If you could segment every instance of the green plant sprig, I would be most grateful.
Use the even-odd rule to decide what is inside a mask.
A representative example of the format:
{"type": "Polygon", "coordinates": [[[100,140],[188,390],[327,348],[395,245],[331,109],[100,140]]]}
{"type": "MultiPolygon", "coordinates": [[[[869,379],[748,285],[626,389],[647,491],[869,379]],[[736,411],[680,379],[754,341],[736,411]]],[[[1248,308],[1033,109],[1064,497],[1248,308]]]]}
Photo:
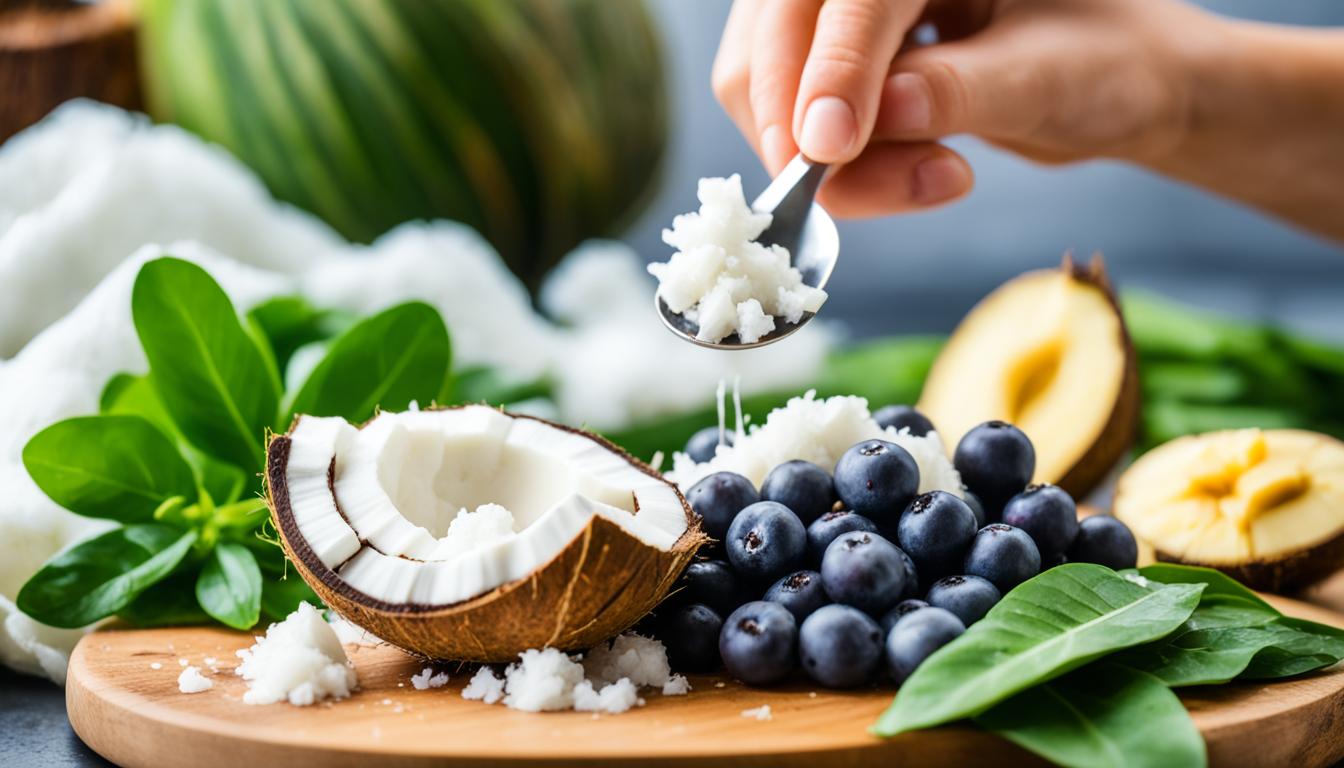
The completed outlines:
{"type": "Polygon", "coordinates": [[[415,400],[426,404],[452,395],[450,336],[437,310],[420,302],[404,303],[358,321],[317,309],[296,296],[271,299],[240,318],[229,298],[205,270],[189,262],[167,257],[145,263],[136,277],[131,300],[132,319],[150,368],[147,375],[117,374],[103,388],[99,414],[62,420],[37,433],[25,446],[22,459],[32,479],[49,498],[73,513],[120,523],[117,528],[68,549],[47,562],[19,591],[17,606],[34,619],[56,627],[80,627],[114,615],[141,626],[213,621],[246,630],[265,617],[282,618],[304,600],[319,602],[302,580],[288,576],[283,550],[261,533],[269,512],[260,494],[266,432],[286,430],[295,412],[365,421],[379,408],[402,410],[415,400]],[[282,373],[299,347],[326,342],[324,357],[287,398],[282,373]]]}

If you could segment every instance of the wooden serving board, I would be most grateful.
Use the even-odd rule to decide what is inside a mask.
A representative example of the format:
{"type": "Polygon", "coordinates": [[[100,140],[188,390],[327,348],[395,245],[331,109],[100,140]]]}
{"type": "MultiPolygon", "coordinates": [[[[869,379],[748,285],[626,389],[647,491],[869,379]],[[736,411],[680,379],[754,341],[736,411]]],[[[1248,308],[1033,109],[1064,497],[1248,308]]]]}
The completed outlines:
{"type": "MultiPolygon", "coordinates": [[[[198,768],[238,765],[335,768],[353,766],[634,764],[844,766],[876,763],[905,766],[947,766],[992,763],[998,766],[1040,765],[1039,759],[996,737],[967,726],[952,726],[880,740],[865,731],[892,699],[892,689],[839,692],[799,684],[777,689],[755,689],[712,676],[694,676],[688,696],[647,695],[647,706],[617,716],[576,713],[524,713],[460,698],[469,673],[455,673],[447,687],[415,691],[409,679],[425,665],[389,646],[346,646],[359,674],[361,690],[348,700],[303,708],[283,704],[256,706],[243,704],[244,683],[232,673],[236,651],[252,643],[246,634],[208,628],[103,631],[84,637],[72,656],[67,683],[67,709],[73,728],[90,747],[113,762],[127,766],[189,765],[198,768]],[[199,666],[206,655],[218,659],[214,689],[189,696],[178,692],[179,658],[199,666]],[[769,704],[773,717],[765,722],[744,717],[741,712],[769,704]]],[[[1285,682],[1187,689],[1181,696],[1208,743],[1211,762],[1219,766],[1293,765],[1297,768],[1332,764],[1344,757],[1344,664],[1330,670],[1285,682]]],[[[1344,615],[1295,600],[1270,598],[1284,613],[1344,627],[1344,615]]]]}

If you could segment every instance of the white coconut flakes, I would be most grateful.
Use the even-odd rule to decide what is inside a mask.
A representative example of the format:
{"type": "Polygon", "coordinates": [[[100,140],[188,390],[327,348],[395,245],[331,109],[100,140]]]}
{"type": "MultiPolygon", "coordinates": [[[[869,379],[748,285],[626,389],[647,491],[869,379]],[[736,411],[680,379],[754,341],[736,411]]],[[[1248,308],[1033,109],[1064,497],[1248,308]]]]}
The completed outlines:
{"type": "Polygon", "coordinates": [[[463,698],[492,704],[501,701],[510,708],[532,712],[570,710],[599,713],[618,714],[646,704],[639,691],[646,688],[660,689],[664,696],[684,695],[691,689],[687,678],[671,673],[665,648],[660,641],[627,633],[597,647],[579,661],[556,649],[529,650],[519,655],[519,661],[508,666],[502,679],[488,666],[479,668],[462,692],[463,698]]]}
{"type": "Polygon", "coordinates": [[[234,672],[247,681],[248,689],[242,700],[248,704],[269,704],[285,701],[297,706],[307,706],[328,698],[339,699],[348,697],[357,686],[358,678],[341,645],[336,633],[312,604],[303,603],[283,621],[271,624],[264,636],[258,636],[254,645],[236,652],[241,662],[234,672]]]}

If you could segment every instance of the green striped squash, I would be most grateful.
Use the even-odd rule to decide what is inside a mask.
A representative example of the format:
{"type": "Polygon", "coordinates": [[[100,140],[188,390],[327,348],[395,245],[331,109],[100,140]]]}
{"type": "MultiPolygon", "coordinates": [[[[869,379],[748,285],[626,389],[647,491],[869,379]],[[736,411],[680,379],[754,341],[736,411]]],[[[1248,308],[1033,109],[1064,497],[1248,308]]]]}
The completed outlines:
{"type": "Polygon", "coordinates": [[[473,225],[498,248],[514,271],[532,286],[563,253],[584,238],[613,234],[645,201],[665,144],[667,116],[661,54],[647,9],[637,0],[141,0],[142,61],[149,108],[155,119],[174,122],[231,150],[258,173],[276,196],[316,213],[352,240],[368,241],[401,221],[449,217],[473,225]]]}

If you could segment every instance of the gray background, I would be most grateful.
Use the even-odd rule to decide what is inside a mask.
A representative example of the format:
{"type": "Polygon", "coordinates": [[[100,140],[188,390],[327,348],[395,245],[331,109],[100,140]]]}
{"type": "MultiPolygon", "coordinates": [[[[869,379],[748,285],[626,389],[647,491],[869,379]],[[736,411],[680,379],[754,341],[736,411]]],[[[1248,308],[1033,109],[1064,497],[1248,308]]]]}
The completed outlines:
{"type": "MultiPolygon", "coordinates": [[[[830,284],[826,317],[844,319],[857,335],[949,330],[973,303],[1000,282],[1027,269],[1054,265],[1066,249],[1085,254],[1101,249],[1121,286],[1151,288],[1196,304],[1258,317],[1275,318],[1326,337],[1344,338],[1344,249],[1201,191],[1118,163],[1097,162],[1054,168],[1039,167],[974,140],[960,136],[948,142],[966,155],[977,173],[977,187],[968,198],[938,210],[877,220],[841,222],[842,257],[830,284]]],[[[709,71],[730,3],[726,0],[655,0],[652,4],[662,24],[676,102],[674,130],[660,193],[626,238],[651,260],[664,260],[669,253],[659,234],[675,214],[694,208],[696,179],[741,172],[749,197],[769,181],[757,159],[709,92],[709,71]]],[[[1344,25],[1344,3],[1337,0],[1210,0],[1201,4],[1228,14],[1290,23],[1344,25]]],[[[1344,189],[1339,212],[1344,217],[1344,189]]]]}
{"type": "MultiPolygon", "coordinates": [[[[1051,169],[1036,167],[969,139],[951,141],[975,166],[979,185],[967,199],[938,211],[871,221],[841,223],[843,258],[833,278],[826,316],[845,320],[856,335],[949,330],[972,303],[999,282],[1026,269],[1053,264],[1064,250],[1103,250],[1120,284],[1154,289],[1193,303],[1261,318],[1274,318],[1323,336],[1344,339],[1344,247],[1318,240],[1253,212],[1176,183],[1110,162],[1051,169]]],[[[741,172],[748,191],[765,186],[765,173],[708,91],[709,70],[729,0],[652,0],[662,25],[675,102],[676,123],[662,182],[653,203],[626,237],[650,260],[667,258],[659,234],[673,215],[692,208],[697,178],[741,172]]],[[[63,693],[50,683],[0,670],[0,766],[105,765],[81,744],[64,719],[63,693]]],[[[1254,1],[1212,0],[1204,5],[1235,15],[1294,23],[1344,25],[1344,3],[1337,0],[1254,1]]]]}

